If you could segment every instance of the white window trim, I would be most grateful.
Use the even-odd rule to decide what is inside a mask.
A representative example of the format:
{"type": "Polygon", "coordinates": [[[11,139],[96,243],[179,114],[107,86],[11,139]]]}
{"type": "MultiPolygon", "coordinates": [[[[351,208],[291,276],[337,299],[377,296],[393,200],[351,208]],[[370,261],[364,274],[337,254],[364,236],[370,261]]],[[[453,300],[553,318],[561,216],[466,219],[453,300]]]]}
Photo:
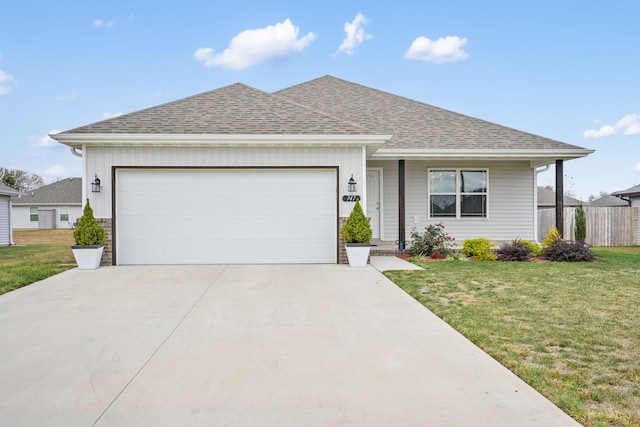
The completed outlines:
{"type": "Polygon", "coordinates": [[[29,209],[29,221],[32,222],[38,222],[39,220],[39,213],[38,211],[39,207],[35,206],[30,206],[29,209]],[[32,220],[32,212],[31,212],[34,208],[36,209],[36,213],[35,214],[37,219],[36,220],[32,220]]]}
{"type": "MultiPolygon", "coordinates": [[[[478,220],[485,220],[490,218],[490,205],[489,201],[490,197],[490,191],[489,184],[490,180],[489,175],[489,168],[480,167],[456,168],[449,168],[444,167],[440,168],[427,168],[427,215],[430,220],[438,220],[445,221],[449,219],[478,220]],[[456,190],[455,194],[456,198],[456,216],[447,217],[445,216],[431,216],[431,203],[430,172],[439,172],[450,171],[455,171],[456,176],[455,177],[456,180],[455,185],[456,190]],[[460,171],[482,171],[486,173],[486,192],[482,193],[464,193],[460,191],[459,183],[460,171]],[[486,216],[461,216],[461,196],[469,194],[478,195],[484,194],[486,197],[486,216]]],[[[436,195],[441,194],[454,194],[452,193],[436,193],[436,195]]]]}
{"type": "Polygon", "coordinates": [[[58,220],[61,222],[68,222],[69,220],[69,207],[67,206],[60,206],[58,210],[58,220]],[[60,217],[64,214],[68,215],[66,220],[64,220],[60,217]],[[66,212],[63,213],[63,208],[66,212]]]}

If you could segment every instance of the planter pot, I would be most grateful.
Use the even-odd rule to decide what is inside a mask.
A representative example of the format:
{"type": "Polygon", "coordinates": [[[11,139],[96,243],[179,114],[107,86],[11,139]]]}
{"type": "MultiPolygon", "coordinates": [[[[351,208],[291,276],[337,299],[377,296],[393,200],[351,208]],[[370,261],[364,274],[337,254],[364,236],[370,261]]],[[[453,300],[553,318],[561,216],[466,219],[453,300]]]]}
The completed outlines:
{"type": "Polygon", "coordinates": [[[72,250],[79,270],[93,270],[99,268],[104,248],[104,245],[72,245],[72,250]]]}
{"type": "Polygon", "coordinates": [[[347,243],[345,244],[348,261],[350,266],[359,268],[366,267],[371,247],[370,244],[347,243]]]}

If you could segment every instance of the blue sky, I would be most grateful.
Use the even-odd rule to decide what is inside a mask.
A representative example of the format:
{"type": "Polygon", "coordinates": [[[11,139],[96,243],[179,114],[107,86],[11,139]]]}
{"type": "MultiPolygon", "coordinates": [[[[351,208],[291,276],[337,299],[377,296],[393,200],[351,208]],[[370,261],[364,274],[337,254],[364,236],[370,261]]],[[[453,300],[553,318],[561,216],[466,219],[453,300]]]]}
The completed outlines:
{"type": "MultiPolygon", "coordinates": [[[[128,1],[90,2],[42,2],[25,0],[4,5],[0,20],[0,166],[23,169],[50,179],[80,175],[81,161],[66,148],[45,136],[53,130],[64,130],[238,82],[269,92],[328,74],[489,121],[595,150],[588,158],[565,162],[565,187],[579,197],[624,189],[640,183],[640,24],[640,1],[554,1],[518,2],[496,1],[419,2],[411,1],[379,2],[205,1],[155,2],[128,1]]],[[[553,169],[538,176],[542,185],[554,183],[553,169]]]]}

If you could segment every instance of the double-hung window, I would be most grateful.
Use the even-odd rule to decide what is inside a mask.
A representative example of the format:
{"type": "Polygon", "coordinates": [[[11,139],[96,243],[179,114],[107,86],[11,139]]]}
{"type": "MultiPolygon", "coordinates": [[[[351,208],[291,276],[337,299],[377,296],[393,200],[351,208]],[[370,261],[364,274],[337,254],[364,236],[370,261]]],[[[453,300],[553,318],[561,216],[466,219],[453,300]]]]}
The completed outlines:
{"type": "Polygon", "coordinates": [[[38,207],[36,206],[31,206],[30,209],[30,221],[32,222],[36,222],[39,220],[38,215],[38,207]]]}
{"type": "Polygon", "coordinates": [[[68,214],[68,208],[67,206],[63,206],[59,208],[59,213],[60,221],[63,222],[67,222],[69,217],[68,214]]]}
{"type": "Polygon", "coordinates": [[[433,169],[428,171],[429,197],[429,217],[434,218],[455,218],[478,217],[483,218],[487,217],[488,177],[488,171],[484,169],[457,169],[437,170],[433,169]]]}

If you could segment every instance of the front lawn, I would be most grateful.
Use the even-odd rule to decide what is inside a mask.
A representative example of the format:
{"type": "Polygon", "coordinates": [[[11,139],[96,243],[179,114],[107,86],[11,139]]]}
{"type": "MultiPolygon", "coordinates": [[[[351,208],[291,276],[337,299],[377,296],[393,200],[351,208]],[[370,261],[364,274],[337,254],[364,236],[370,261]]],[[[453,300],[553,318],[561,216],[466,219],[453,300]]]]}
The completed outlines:
{"type": "Polygon", "coordinates": [[[600,248],[595,251],[603,257],[596,263],[506,262],[432,262],[420,264],[425,271],[387,272],[387,276],[408,293],[584,425],[589,426],[640,426],[640,246],[624,248],[600,248]]]}
{"type": "Polygon", "coordinates": [[[18,246],[0,247],[0,295],[27,285],[75,267],[75,261],[70,246],[73,242],[71,230],[14,230],[14,239],[18,246]]]}

